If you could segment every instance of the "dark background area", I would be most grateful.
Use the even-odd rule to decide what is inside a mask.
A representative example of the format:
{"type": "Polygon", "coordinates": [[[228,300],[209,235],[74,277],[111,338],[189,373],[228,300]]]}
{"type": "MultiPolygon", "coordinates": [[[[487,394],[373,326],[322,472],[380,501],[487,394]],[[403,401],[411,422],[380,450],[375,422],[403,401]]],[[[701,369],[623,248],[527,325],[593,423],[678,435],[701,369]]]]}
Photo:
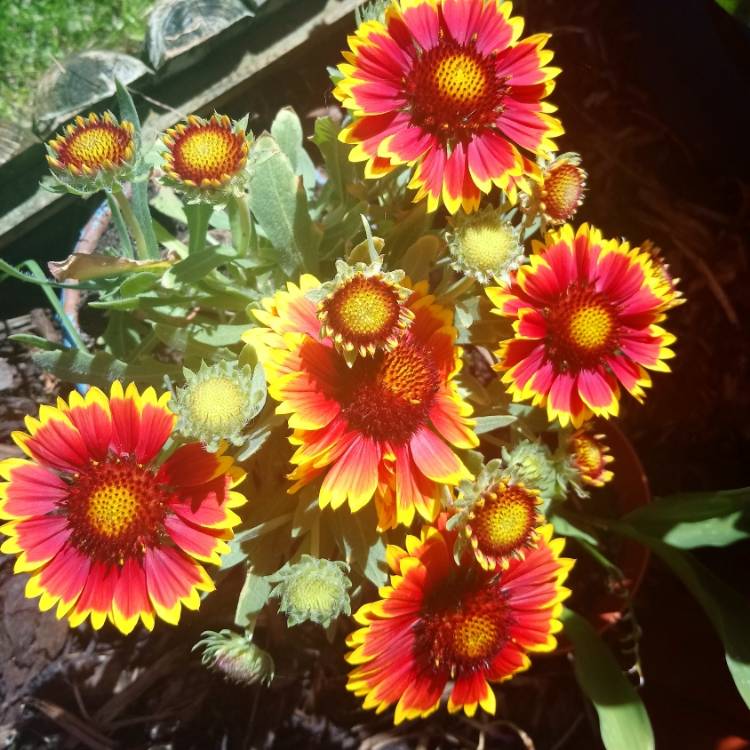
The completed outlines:
{"type": "MultiPolygon", "coordinates": [[[[750,32],[710,0],[528,0],[514,6],[527,20],[525,34],[551,31],[555,63],[564,69],[552,96],[568,133],[560,140],[561,150],[578,150],[589,173],[589,194],[576,220],[594,222],[608,236],[624,236],[636,245],[649,238],[661,247],[689,302],[670,313],[667,328],[678,336],[672,375],[656,374],[644,407],[625,399],[621,426],[635,446],[656,495],[750,485],[750,271],[747,247],[750,225],[748,82],[750,78],[750,32]]],[[[71,735],[89,747],[107,747],[107,734],[126,748],[356,747],[446,747],[475,747],[480,725],[487,731],[486,748],[524,748],[510,720],[529,732],[537,750],[593,750],[602,747],[564,657],[539,659],[533,670],[499,691],[498,720],[490,725],[439,715],[390,735],[390,718],[365,715],[344,689],[345,670],[339,646],[327,646],[314,629],[296,628],[289,633],[273,618],[263,632],[277,661],[278,678],[271,689],[233,688],[203,670],[188,651],[202,629],[225,627],[241,582],[234,576],[176,631],[165,627],[124,641],[108,631],[92,637],[85,629],[74,634],[21,598],[22,576],[11,577],[7,561],[0,572],[0,611],[7,637],[0,639],[0,659],[12,661],[19,674],[6,672],[6,696],[18,693],[6,720],[20,721],[25,747],[75,747],[71,735]],[[138,688],[118,700],[114,693],[120,673],[139,673],[138,688]]],[[[653,561],[636,602],[645,680],[643,696],[655,726],[658,750],[739,750],[750,747],[750,721],[726,670],[721,646],[697,604],[660,564],[653,561]]],[[[311,130],[313,111],[333,102],[324,66],[338,63],[347,28],[335,44],[317,42],[254,90],[243,92],[225,110],[235,117],[250,111],[255,132],[268,125],[279,106],[293,104],[311,130]]],[[[10,250],[9,258],[60,259],[70,252],[84,220],[97,206],[91,201],[62,215],[54,238],[34,235],[10,250]]],[[[725,550],[700,550],[700,560],[743,593],[750,596],[748,543],[725,550]]],[[[1,320],[44,302],[29,289],[9,283],[2,291],[1,320]]],[[[43,387],[26,382],[27,396],[43,397],[43,387]]],[[[0,435],[13,426],[7,418],[0,435]]]]}

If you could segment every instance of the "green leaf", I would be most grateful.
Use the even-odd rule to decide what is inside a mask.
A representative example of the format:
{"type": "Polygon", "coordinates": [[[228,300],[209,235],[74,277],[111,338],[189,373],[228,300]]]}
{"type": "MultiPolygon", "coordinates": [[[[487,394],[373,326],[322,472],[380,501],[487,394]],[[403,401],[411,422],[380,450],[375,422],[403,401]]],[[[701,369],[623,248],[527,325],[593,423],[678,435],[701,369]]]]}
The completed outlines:
{"type": "Polygon", "coordinates": [[[265,134],[260,137],[251,152],[249,167],[249,202],[251,210],[261,228],[279,254],[278,265],[290,276],[295,276],[302,268],[316,273],[318,265],[317,252],[322,234],[313,224],[309,214],[305,191],[300,179],[295,173],[288,158],[270,135],[265,134]]]}
{"type": "Polygon", "coordinates": [[[316,171],[313,162],[304,147],[304,136],[301,122],[294,110],[290,107],[285,107],[279,111],[271,126],[271,133],[281,149],[287,156],[294,172],[302,177],[304,186],[308,192],[314,188],[316,180],[316,171]]]}
{"type": "MultiPolygon", "coordinates": [[[[148,189],[148,179],[132,181],[132,201],[133,211],[145,238],[149,256],[153,259],[159,259],[159,249],[149,208],[148,189]]],[[[121,118],[131,121],[134,126],[137,146],[140,151],[141,128],[140,119],[127,87],[122,84],[119,80],[115,79],[117,98],[121,118]]]]}
{"type": "Polygon", "coordinates": [[[517,417],[510,415],[490,415],[475,418],[474,432],[479,435],[493,431],[497,429],[503,428],[517,421],[517,417]]]}
{"type": "Polygon", "coordinates": [[[54,342],[42,337],[36,335],[23,333],[13,334],[8,337],[10,341],[16,342],[28,347],[41,349],[47,351],[63,350],[63,345],[58,342],[54,342]]]}
{"type": "Polygon", "coordinates": [[[602,742],[607,750],[653,750],[655,746],[653,731],[646,709],[634,688],[623,674],[621,669],[610,650],[602,641],[594,629],[584,618],[565,608],[562,615],[565,635],[574,645],[574,669],[577,680],[583,692],[592,702],[598,714],[602,742]]]}
{"type": "Polygon", "coordinates": [[[547,514],[547,518],[554,528],[556,534],[575,539],[580,542],[584,542],[596,548],[599,544],[598,540],[586,531],[577,526],[554,509],[550,509],[547,514]]]}
{"type": "Polygon", "coordinates": [[[109,320],[103,336],[109,352],[116,358],[125,359],[133,352],[140,342],[141,337],[135,326],[135,318],[120,311],[110,311],[109,320]]]}
{"type": "Polygon", "coordinates": [[[739,20],[746,24],[750,24],[750,0],[716,0],[717,4],[721,7],[728,13],[734,16],[739,20]]]}
{"type": "Polygon", "coordinates": [[[235,625],[252,631],[258,616],[267,603],[271,590],[271,586],[264,577],[258,576],[249,571],[239,597],[235,614],[235,625]]]}
{"type": "Polygon", "coordinates": [[[126,274],[132,274],[151,270],[155,271],[168,269],[172,264],[169,260],[136,260],[94,252],[95,253],[73,253],[62,261],[48,261],[49,272],[59,281],[64,281],[70,279],[84,281],[94,279],[111,277],[126,274]]]}
{"type": "Polygon", "coordinates": [[[641,532],[660,539],[670,545],[682,548],[692,548],[704,546],[725,546],[750,537],[750,487],[724,491],[676,494],[665,498],[658,498],[652,503],[637,509],[626,516],[623,520],[641,532]]]}
{"type": "Polygon", "coordinates": [[[0,282],[4,281],[8,277],[41,286],[47,286],[65,289],[73,289],[90,290],[93,288],[91,284],[80,285],[74,284],[64,284],[44,278],[36,278],[32,275],[24,272],[6,262],[0,258],[0,282]]]}
{"type": "Polygon", "coordinates": [[[750,603],[698,562],[690,553],[684,552],[642,532],[626,523],[613,521],[607,524],[611,530],[638,541],[648,546],[671,568],[702,606],[724,644],[727,664],[739,692],[746,704],[750,707],[750,615],[750,603]]]}
{"type": "Polygon", "coordinates": [[[152,207],[161,213],[179,223],[183,224],[187,224],[187,218],[184,205],[174,190],[167,185],[161,185],[159,190],[150,202],[152,207]]]}
{"type": "Polygon", "coordinates": [[[354,173],[352,164],[348,158],[348,147],[337,139],[341,128],[328,116],[316,119],[312,140],[319,149],[323,156],[330,183],[334,188],[339,200],[344,202],[346,198],[346,186],[352,182],[354,173]]]}
{"type": "Polygon", "coordinates": [[[216,247],[206,247],[202,250],[181,260],[165,273],[163,283],[166,288],[171,288],[178,283],[190,284],[200,280],[213,270],[229,262],[234,256],[234,249],[223,246],[216,247]]]}
{"type": "Polygon", "coordinates": [[[160,274],[145,271],[133,275],[127,278],[119,287],[119,294],[123,297],[136,296],[151,289],[161,278],[160,274]]]}
{"type": "Polygon", "coordinates": [[[90,353],[73,349],[61,351],[32,353],[32,357],[35,363],[43,369],[51,372],[64,381],[74,383],[84,383],[107,388],[113,380],[119,379],[127,382],[132,381],[144,385],[161,385],[165,375],[175,379],[180,377],[180,366],[161,363],[154,360],[142,363],[127,363],[104,352],[90,353]]]}
{"type": "Polygon", "coordinates": [[[340,549],[351,566],[377,586],[383,586],[387,580],[385,560],[385,543],[381,534],[377,533],[377,520],[373,502],[355,513],[338,513],[327,509],[325,522],[329,526],[340,549]]]}

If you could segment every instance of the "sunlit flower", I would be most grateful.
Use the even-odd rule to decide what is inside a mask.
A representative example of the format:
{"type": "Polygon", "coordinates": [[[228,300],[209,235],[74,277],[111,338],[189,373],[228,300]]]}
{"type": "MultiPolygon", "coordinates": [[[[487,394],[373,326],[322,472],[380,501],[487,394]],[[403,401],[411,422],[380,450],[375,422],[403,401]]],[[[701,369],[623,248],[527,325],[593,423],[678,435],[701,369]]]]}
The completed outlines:
{"type": "MultiPolygon", "coordinates": [[[[535,544],[545,520],[537,511],[541,500],[538,490],[527,487],[522,483],[513,480],[501,461],[496,459],[488,463],[473,482],[465,481],[459,484],[456,502],[457,513],[448,522],[449,528],[458,530],[469,543],[470,549],[481,566],[485,569],[507,568],[513,558],[521,558],[535,544]]],[[[461,538],[457,550],[459,556],[463,548],[461,538]]]]}
{"type": "Polygon", "coordinates": [[[294,626],[306,621],[313,621],[327,628],[338,615],[351,613],[351,609],[348,591],[352,584],[346,574],[350,567],[344,562],[302,555],[300,560],[283,568],[268,579],[277,583],[269,596],[280,598],[279,610],[286,614],[288,626],[294,626]]]}
{"type": "Polygon", "coordinates": [[[242,430],[261,409],[265,401],[265,390],[261,370],[255,372],[248,366],[240,367],[234,362],[222,361],[209,366],[203,362],[197,373],[184,368],[185,385],[177,390],[176,398],[172,408],[178,417],[177,430],[184,435],[199,440],[211,451],[216,451],[224,439],[238,446],[242,441],[242,430]]]}
{"type": "Polygon", "coordinates": [[[555,108],[544,100],[553,89],[558,68],[547,67],[554,54],[544,48],[549,36],[541,34],[519,40],[524,26],[521,17],[511,17],[511,3],[480,0],[395,0],[386,9],[383,21],[372,19],[363,21],[349,41],[351,51],[343,52],[346,62],[339,65],[334,94],[355,118],[341,133],[341,141],[355,145],[349,154],[352,161],[366,161],[365,175],[376,178],[405,163],[414,168],[410,187],[417,190],[415,202],[426,198],[429,211],[435,210],[442,201],[452,214],[461,207],[468,212],[478,209],[481,193],[488,193],[494,185],[513,194],[514,179],[523,173],[523,161],[517,145],[538,156],[556,151],[552,138],[563,133],[559,120],[549,115],[555,108]]]}
{"type": "Polygon", "coordinates": [[[620,384],[640,401],[651,381],[647,370],[670,371],[664,360],[675,356],[668,347],[676,338],[657,325],[664,319],[665,302],[654,293],[646,273],[647,255],[630,249],[627,243],[602,239],[600,231],[583,224],[575,235],[568,224],[558,232],[548,232],[544,244],[535,243],[530,265],[520,268],[510,286],[486,288],[487,294],[496,307],[495,313],[514,320],[515,337],[502,341],[497,353],[502,377],[515,401],[532,400],[534,405],[546,406],[549,420],[580,427],[592,414],[603,417],[616,416],[619,410],[620,384]]]}
{"type": "Polygon", "coordinates": [[[427,716],[438,708],[445,688],[452,681],[448,707],[450,712],[462,711],[473,717],[478,705],[490,713],[495,713],[495,695],[489,683],[507,680],[530,665],[529,653],[555,650],[555,633],[560,631],[561,602],[571,593],[562,586],[574,561],[560,557],[565,540],[551,538],[552,526],[544,526],[537,548],[530,550],[524,559],[512,559],[507,569],[496,575],[466,564],[458,565],[452,555],[452,535],[428,527],[419,538],[408,536],[405,549],[389,545],[387,556],[391,572],[390,585],[380,589],[381,600],[362,606],[354,616],[362,627],[350,635],[347,642],[352,650],[346,658],[354,666],[346,687],[364,700],[364,708],[382,711],[395,704],[395,722],[427,716]]]}
{"type": "Polygon", "coordinates": [[[243,635],[224,629],[218,632],[208,631],[203,632],[201,640],[194,646],[193,651],[203,649],[201,661],[207,667],[223,674],[228,681],[247,686],[255,684],[270,684],[274,678],[275,668],[274,661],[270,654],[243,635]]]}
{"type": "Polygon", "coordinates": [[[320,300],[317,313],[321,323],[321,338],[330,337],[339,352],[351,363],[359,356],[373,355],[378,351],[393,351],[413,319],[413,313],[406,303],[412,291],[400,285],[404,277],[404,271],[383,272],[380,260],[370,264],[358,263],[351,265],[339,259],[336,264],[337,274],[333,281],[323,284],[320,288],[320,300]]]}
{"type": "Polygon", "coordinates": [[[477,213],[458,216],[455,221],[454,231],[448,235],[448,245],[452,260],[452,265],[455,269],[472,277],[484,285],[491,283],[504,283],[508,281],[510,273],[518,268],[524,260],[524,249],[520,239],[520,229],[507,221],[498,210],[492,207],[488,207],[477,213]]]}
{"type": "Polygon", "coordinates": [[[572,463],[583,483],[593,486],[600,487],[611,480],[614,474],[607,466],[615,460],[610,454],[603,434],[596,434],[587,429],[579,429],[571,435],[568,441],[568,448],[572,463]]]}
{"type": "Polygon", "coordinates": [[[640,246],[640,251],[648,255],[648,260],[645,264],[645,270],[649,284],[654,292],[663,302],[666,309],[677,307],[686,301],[678,287],[680,279],[673,277],[669,269],[669,265],[664,260],[661,249],[651,241],[647,240],[640,246]]]}
{"type": "Polygon", "coordinates": [[[140,619],[151,629],[157,616],[175,625],[183,607],[198,609],[201,592],[215,588],[202,563],[218,564],[239,519],[232,509],[247,502],[244,496],[232,489],[245,477],[229,457],[207,453],[198,442],[181,446],[160,464],[162,450],[173,430],[175,418],[167,406],[169,393],[158,398],[152,387],[140,394],[133,383],[123,392],[120,382],[113,383],[109,397],[94,387],[84,397],[72,391],[68,403],[59,398],[57,407],[41,406],[38,418],[26,417],[27,432],[14,432],[12,438],[29,459],[8,459],[0,463],[0,518],[10,519],[0,530],[9,537],[0,548],[3,553],[17,556],[14,572],[31,572],[25,591],[29,598],[41,597],[39,607],[44,611],[57,605],[57,618],[67,616],[72,627],[89,618],[97,630],[109,619],[123,633],[129,633],[140,619]]]}
{"type": "Polygon", "coordinates": [[[117,181],[127,179],[135,159],[134,127],[131,122],[124,120],[120,122],[108,111],[101,116],[91,112],[87,117],[77,116],[74,124],[67,125],[63,132],[47,143],[47,161],[55,177],[62,183],[84,193],[110,187],[117,181]]]}
{"type": "Polygon", "coordinates": [[[192,197],[207,200],[222,200],[228,195],[241,189],[244,184],[249,145],[244,125],[233,121],[226,115],[213,114],[208,121],[195,115],[188,115],[187,121],[167,130],[161,138],[166,148],[163,157],[163,168],[169,182],[192,197]]]}
{"type": "Polygon", "coordinates": [[[394,349],[359,358],[350,366],[328,338],[321,338],[316,303],[306,296],[321,286],[317,279],[306,274],[298,286],[290,283],[253,314],[266,327],[252,329],[242,338],[254,347],[266,372],[271,397],[280,402],[276,412],[289,415],[290,442],[297,447],[293,457],[293,491],[322,476],[319,498],[321,506],[339,507],[348,501],[351,511],[357,511],[374,498],[382,527],[411,523],[417,510],[426,519],[435,519],[440,507],[441,485],[453,485],[471,476],[453,448],[472,448],[478,441],[471,427],[471,408],[458,394],[454,378],[462,365],[451,311],[435,303],[424,283],[417,284],[406,303],[415,318],[394,349]]]}
{"type": "Polygon", "coordinates": [[[575,153],[565,153],[557,156],[550,161],[542,160],[539,168],[528,173],[529,192],[521,203],[527,212],[542,215],[547,225],[555,226],[563,224],[574,217],[583,201],[588,174],[581,166],[581,157],[575,153]]]}

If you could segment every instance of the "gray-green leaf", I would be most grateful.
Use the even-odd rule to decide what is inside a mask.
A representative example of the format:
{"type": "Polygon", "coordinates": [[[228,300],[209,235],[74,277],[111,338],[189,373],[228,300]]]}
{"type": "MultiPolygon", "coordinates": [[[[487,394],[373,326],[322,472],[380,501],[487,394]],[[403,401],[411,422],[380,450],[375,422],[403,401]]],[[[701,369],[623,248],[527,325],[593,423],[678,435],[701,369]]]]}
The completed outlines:
{"type": "Polygon", "coordinates": [[[565,608],[562,617],[565,635],[574,645],[574,668],[576,677],[583,692],[592,702],[598,714],[602,741],[607,750],[653,750],[655,746],[653,731],[646,709],[634,688],[623,674],[612,653],[599,637],[594,629],[584,618],[565,608]]]}

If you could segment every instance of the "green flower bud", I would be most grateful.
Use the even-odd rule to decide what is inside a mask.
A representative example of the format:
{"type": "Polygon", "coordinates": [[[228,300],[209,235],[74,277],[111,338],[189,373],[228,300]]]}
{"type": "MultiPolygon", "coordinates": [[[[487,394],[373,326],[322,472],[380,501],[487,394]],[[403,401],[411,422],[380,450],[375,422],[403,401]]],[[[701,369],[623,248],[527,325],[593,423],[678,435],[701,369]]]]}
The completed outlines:
{"type": "Polygon", "coordinates": [[[503,283],[508,281],[510,273],[518,268],[524,262],[524,250],[520,240],[519,229],[506,220],[498,210],[492,207],[488,207],[476,213],[467,215],[461,215],[457,218],[453,233],[449,233],[446,238],[452,259],[452,267],[486,285],[494,282],[503,283]]]}
{"type": "Polygon", "coordinates": [[[350,567],[344,562],[317,558],[303,554],[299,562],[286,566],[268,580],[278,582],[269,596],[280,598],[279,610],[285,613],[289,627],[311,620],[327,628],[335,618],[342,614],[351,615],[351,609],[348,591],[352,584],[346,574],[350,567]]]}
{"type": "Polygon", "coordinates": [[[503,447],[503,458],[510,474],[515,480],[523,483],[528,487],[538,490],[544,502],[545,507],[551,500],[564,498],[567,492],[569,477],[566,465],[555,458],[547,446],[540,442],[523,440],[509,451],[503,447]]]}
{"type": "Polygon", "coordinates": [[[204,665],[213,670],[221,672],[229,680],[238,684],[249,685],[259,683],[268,685],[273,680],[275,669],[274,661],[270,654],[240,634],[224,629],[219,632],[205,631],[200,641],[194,646],[192,650],[203,649],[201,660],[204,665]]]}
{"type": "Polygon", "coordinates": [[[233,362],[222,361],[209,367],[203,362],[199,371],[195,373],[187,369],[183,370],[186,381],[184,387],[178,389],[172,408],[179,418],[177,429],[184,435],[199,440],[211,451],[216,451],[224,439],[236,445],[242,444],[242,431],[249,422],[262,409],[266,394],[264,377],[261,368],[256,368],[255,372],[247,365],[241,368],[233,362]]]}

